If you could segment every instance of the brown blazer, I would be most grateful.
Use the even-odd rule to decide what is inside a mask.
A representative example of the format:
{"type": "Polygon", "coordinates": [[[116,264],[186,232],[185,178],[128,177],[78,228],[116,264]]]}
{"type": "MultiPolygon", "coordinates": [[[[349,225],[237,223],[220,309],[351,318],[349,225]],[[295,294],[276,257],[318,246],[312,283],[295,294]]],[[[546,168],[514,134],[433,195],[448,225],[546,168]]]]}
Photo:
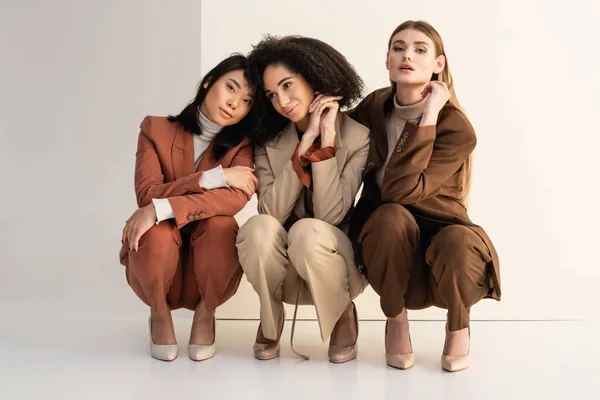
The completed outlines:
{"type": "Polygon", "coordinates": [[[204,171],[214,168],[220,164],[225,168],[241,165],[253,168],[253,156],[250,141],[246,138],[238,145],[228,150],[220,160],[213,159],[213,142],[209,145],[200,162],[196,171],[194,171],[194,147],[192,134],[184,129],[179,123],[171,123],[164,117],[147,116],[141,123],[136,156],[135,177],[135,191],[139,207],[147,206],[154,198],[168,198],[174,211],[177,227],[181,228],[190,222],[208,218],[217,215],[233,216],[243,209],[249,199],[242,190],[229,187],[207,190],[201,187],[199,183],[204,171]]]}
{"type": "Polygon", "coordinates": [[[448,104],[441,110],[436,126],[420,126],[407,122],[385,172],[381,191],[376,183],[375,170],[382,166],[388,154],[388,147],[385,116],[393,110],[393,91],[389,88],[383,88],[375,91],[365,98],[355,109],[349,112],[350,116],[369,128],[371,133],[371,145],[365,173],[363,194],[356,208],[349,235],[353,242],[358,265],[362,265],[361,249],[357,240],[364,224],[375,209],[385,203],[397,203],[405,206],[416,218],[437,224],[442,228],[449,225],[460,225],[468,227],[480,236],[488,248],[492,259],[489,264],[491,272],[489,282],[491,290],[488,296],[500,301],[501,296],[499,262],[495,248],[483,228],[471,222],[460,198],[463,189],[460,182],[460,173],[468,157],[475,148],[477,139],[474,130],[464,114],[448,104]]]}

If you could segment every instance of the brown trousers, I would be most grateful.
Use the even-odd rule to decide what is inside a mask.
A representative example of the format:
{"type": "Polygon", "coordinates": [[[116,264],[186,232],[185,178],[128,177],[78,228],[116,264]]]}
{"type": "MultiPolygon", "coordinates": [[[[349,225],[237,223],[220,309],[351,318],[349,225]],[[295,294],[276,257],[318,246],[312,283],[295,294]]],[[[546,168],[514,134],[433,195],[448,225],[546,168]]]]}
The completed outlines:
{"type": "Polygon", "coordinates": [[[422,309],[434,305],[448,310],[448,328],[451,332],[469,327],[469,312],[471,307],[489,292],[487,263],[492,259],[482,238],[469,228],[458,225],[441,225],[432,221],[418,220],[404,207],[397,204],[383,204],[371,215],[362,229],[359,239],[369,282],[380,297],[381,308],[386,316],[392,318],[398,315],[404,307],[408,309],[422,309]]]}
{"type": "Polygon", "coordinates": [[[187,224],[180,231],[172,221],[168,220],[155,225],[140,238],[138,252],[128,252],[127,242],[120,251],[121,262],[126,268],[127,281],[141,300],[157,312],[163,311],[166,303],[172,309],[184,307],[193,311],[203,298],[207,310],[213,310],[233,296],[237,290],[243,273],[238,260],[236,245],[238,225],[234,218],[229,216],[215,216],[210,218],[187,224]]]}

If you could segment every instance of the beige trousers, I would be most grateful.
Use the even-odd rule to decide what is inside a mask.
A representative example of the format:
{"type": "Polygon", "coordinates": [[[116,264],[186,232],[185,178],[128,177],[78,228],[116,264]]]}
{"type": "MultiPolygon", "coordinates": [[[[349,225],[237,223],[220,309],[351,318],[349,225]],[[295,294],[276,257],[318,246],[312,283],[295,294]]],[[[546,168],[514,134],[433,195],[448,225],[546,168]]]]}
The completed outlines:
{"type": "Polygon", "coordinates": [[[276,339],[279,317],[284,303],[295,304],[298,298],[298,304],[314,304],[317,314],[322,340],[327,341],[337,321],[349,303],[361,293],[368,283],[355,266],[352,245],[348,237],[338,228],[321,220],[306,218],[299,220],[287,232],[274,217],[267,215],[258,215],[251,218],[240,228],[237,239],[238,254],[241,266],[260,299],[260,313],[263,335],[270,339],[276,339]]]}

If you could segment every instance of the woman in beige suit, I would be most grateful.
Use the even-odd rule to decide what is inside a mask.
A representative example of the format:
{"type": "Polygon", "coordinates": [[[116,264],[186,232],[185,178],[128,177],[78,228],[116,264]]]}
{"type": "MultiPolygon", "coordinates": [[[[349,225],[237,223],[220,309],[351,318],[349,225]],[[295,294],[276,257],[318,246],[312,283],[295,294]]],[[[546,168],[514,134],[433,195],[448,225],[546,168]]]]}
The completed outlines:
{"type": "Polygon", "coordinates": [[[339,52],[319,40],[295,36],[267,37],[256,46],[248,57],[263,79],[264,89],[271,106],[267,105],[267,124],[280,134],[264,146],[255,148],[254,162],[259,185],[257,190],[259,215],[252,218],[240,229],[237,242],[240,262],[247,277],[259,296],[261,321],[254,347],[255,358],[264,360],[279,357],[279,343],[284,321],[283,301],[290,304],[311,304],[315,306],[323,342],[330,336],[329,361],[341,363],[354,359],[357,352],[358,322],[353,300],[363,291],[367,283],[355,266],[352,245],[347,235],[349,217],[360,185],[369,150],[369,130],[338,111],[360,97],[363,83],[352,67],[339,52]]]}

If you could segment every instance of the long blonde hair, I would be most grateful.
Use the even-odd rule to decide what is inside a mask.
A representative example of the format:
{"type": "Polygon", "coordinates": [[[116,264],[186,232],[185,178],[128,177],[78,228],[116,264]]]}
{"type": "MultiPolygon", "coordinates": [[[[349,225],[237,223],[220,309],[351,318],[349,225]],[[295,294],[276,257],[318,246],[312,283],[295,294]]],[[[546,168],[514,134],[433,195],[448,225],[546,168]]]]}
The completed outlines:
{"type": "MultiPolygon", "coordinates": [[[[432,40],[434,44],[436,56],[443,55],[446,61],[444,70],[439,74],[433,74],[431,80],[441,81],[446,83],[450,93],[449,103],[465,115],[464,111],[458,100],[454,88],[453,80],[448,61],[448,58],[445,52],[443,41],[440,35],[434,27],[425,21],[415,21],[409,20],[399,25],[393,32],[390,37],[388,44],[388,51],[390,50],[393,37],[400,32],[409,29],[417,30],[428,36],[432,40]]],[[[460,180],[462,191],[461,200],[466,207],[471,184],[471,176],[472,154],[470,154],[464,164],[460,172],[460,180]]],[[[390,81],[392,90],[395,93],[397,89],[396,82],[390,81]]]]}

